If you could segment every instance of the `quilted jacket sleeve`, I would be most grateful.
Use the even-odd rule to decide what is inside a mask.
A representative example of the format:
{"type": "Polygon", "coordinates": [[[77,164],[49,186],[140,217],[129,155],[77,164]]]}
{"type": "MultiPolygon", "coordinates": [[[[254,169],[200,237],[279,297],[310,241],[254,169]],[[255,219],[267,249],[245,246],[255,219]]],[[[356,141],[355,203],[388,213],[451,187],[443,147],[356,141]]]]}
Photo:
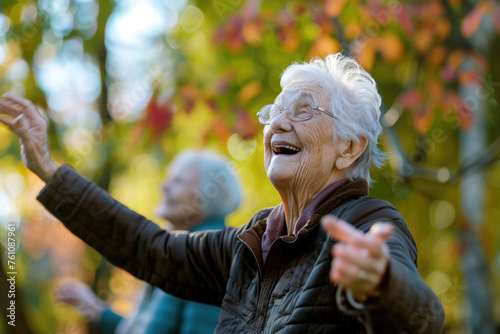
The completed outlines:
{"type": "MultiPolygon", "coordinates": [[[[444,312],[441,302],[431,289],[421,278],[416,267],[417,259],[417,249],[412,236],[399,212],[389,203],[375,199],[369,199],[361,204],[373,210],[364,211],[366,215],[359,215],[360,210],[350,210],[351,214],[342,218],[351,222],[356,222],[355,226],[367,233],[372,225],[379,221],[385,221],[394,225],[394,235],[388,241],[390,252],[390,259],[387,271],[382,284],[380,298],[369,300],[365,305],[373,324],[374,333],[442,333],[444,325],[444,312]]],[[[347,313],[356,314],[355,309],[346,309],[347,313]]]]}
{"type": "Polygon", "coordinates": [[[215,231],[203,231],[190,233],[178,231],[170,233],[115,200],[106,192],[79,174],[68,165],[63,165],[57,171],[54,177],[36,198],[73,233],[99,252],[115,265],[177,297],[219,306],[224,295],[232,258],[232,249],[239,229],[229,228],[215,231]]]}

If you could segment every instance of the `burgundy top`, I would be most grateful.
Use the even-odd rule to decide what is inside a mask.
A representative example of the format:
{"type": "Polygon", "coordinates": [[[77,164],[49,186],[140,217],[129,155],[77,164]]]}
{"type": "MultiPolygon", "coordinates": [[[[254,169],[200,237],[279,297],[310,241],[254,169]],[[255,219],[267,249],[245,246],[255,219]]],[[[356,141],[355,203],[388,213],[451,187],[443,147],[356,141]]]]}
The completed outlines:
{"type": "Polygon", "coordinates": [[[264,263],[265,263],[268,253],[273,243],[279,238],[286,242],[293,243],[296,239],[296,237],[299,233],[307,224],[312,214],[330,195],[333,192],[339,187],[347,183],[348,179],[342,179],[331,184],[318,193],[305,209],[295,225],[295,230],[293,235],[289,236],[287,234],[287,230],[285,222],[285,212],[282,203],[275,207],[268,217],[267,222],[266,230],[262,238],[262,255],[264,263]]]}

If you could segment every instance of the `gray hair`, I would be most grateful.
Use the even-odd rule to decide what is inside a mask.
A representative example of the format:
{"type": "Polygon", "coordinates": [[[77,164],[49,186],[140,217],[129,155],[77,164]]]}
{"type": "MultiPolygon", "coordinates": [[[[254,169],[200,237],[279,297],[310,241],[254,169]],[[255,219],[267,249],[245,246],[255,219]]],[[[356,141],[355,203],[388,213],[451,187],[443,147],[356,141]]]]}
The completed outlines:
{"type": "Polygon", "coordinates": [[[317,99],[329,104],[330,109],[336,117],[333,128],[334,140],[359,142],[358,135],[367,139],[367,147],[360,157],[347,169],[347,175],[349,179],[364,178],[371,185],[370,168],[372,163],[378,168],[383,166],[387,155],[377,147],[377,140],[382,131],[382,127],[380,123],[380,115],[381,98],[378,92],[376,83],[370,74],[365,71],[353,58],[338,53],[329,55],[323,60],[319,58],[314,58],[308,63],[295,63],[289,66],[281,75],[281,86],[283,91],[293,89],[302,89],[306,87],[314,92],[317,99]]]}
{"type": "Polygon", "coordinates": [[[228,160],[215,152],[208,150],[191,150],[185,151],[177,155],[174,162],[183,166],[193,166],[199,173],[200,179],[196,190],[200,201],[200,205],[202,210],[208,218],[219,217],[224,217],[231,213],[239,206],[242,197],[239,183],[237,177],[231,169],[228,160]]]}

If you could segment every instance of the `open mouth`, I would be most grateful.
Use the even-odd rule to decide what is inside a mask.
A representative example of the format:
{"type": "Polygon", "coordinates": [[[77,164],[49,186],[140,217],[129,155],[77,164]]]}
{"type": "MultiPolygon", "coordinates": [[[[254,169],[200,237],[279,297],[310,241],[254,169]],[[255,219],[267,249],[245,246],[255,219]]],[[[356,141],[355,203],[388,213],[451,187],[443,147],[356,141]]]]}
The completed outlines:
{"type": "Polygon", "coordinates": [[[296,154],[301,151],[301,149],[289,144],[273,144],[272,147],[273,149],[273,153],[277,155],[283,154],[287,155],[291,155],[296,154]]]}

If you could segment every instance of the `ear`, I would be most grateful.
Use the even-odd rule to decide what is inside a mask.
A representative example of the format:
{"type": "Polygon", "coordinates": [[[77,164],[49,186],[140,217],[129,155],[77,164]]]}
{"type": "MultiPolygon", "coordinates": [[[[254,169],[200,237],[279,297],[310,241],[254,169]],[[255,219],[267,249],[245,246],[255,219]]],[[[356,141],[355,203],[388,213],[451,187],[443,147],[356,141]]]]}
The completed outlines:
{"type": "Polygon", "coordinates": [[[343,143],[338,155],[337,159],[335,163],[335,167],[339,170],[343,170],[347,168],[356,161],[359,156],[364,152],[367,146],[367,142],[366,138],[362,137],[358,137],[358,142],[351,141],[343,143]]]}

